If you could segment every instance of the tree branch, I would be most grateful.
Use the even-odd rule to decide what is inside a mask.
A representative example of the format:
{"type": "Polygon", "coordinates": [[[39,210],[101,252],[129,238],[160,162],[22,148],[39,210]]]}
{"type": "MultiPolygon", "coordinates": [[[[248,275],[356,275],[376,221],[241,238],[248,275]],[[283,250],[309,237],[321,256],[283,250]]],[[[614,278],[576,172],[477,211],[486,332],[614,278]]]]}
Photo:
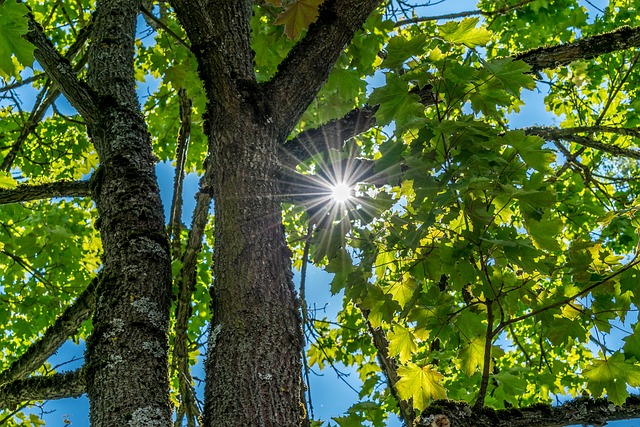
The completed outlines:
{"type": "Polygon", "coordinates": [[[180,127],[178,132],[176,148],[176,162],[173,193],[169,225],[169,238],[173,246],[172,252],[174,257],[178,257],[181,250],[180,236],[183,199],[182,201],[182,193],[185,174],[185,165],[191,129],[191,113],[192,101],[188,98],[185,88],[180,88],[178,92],[179,106],[180,127]]]}
{"type": "Polygon", "coordinates": [[[378,107],[372,107],[367,105],[363,107],[355,109],[340,119],[333,120],[319,127],[302,132],[297,136],[279,147],[279,159],[281,166],[290,169],[295,169],[296,165],[308,159],[314,155],[330,149],[340,151],[345,141],[366,131],[375,126],[376,122],[374,115],[378,107]]]}
{"type": "Polygon", "coordinates": [[[0,189],[0,205],[14,203],[59,197],[90,197],[89,180],[84,181],[61,181],[50,183],[35,185],[21,185],[14,189],[0,189]]]}
{"type": "Polygon", "coordinates": [[[637,130],[633,129],[606,127],[601,127],[596,127],[556,128],[552,127],[531,127],[523,129],[525,134],[538,136],[548,141],[558,141],[560,140],[572,142],[591,148],[599,150],[616,156],[627,157],[635,159],[640,159],[640,151],[621,147],[615,145],[602,143],[587,136],[578,135],[578,133],[593,133],[597,132],[606,133],[613,133],[631,136],[638,138],[640,134],[637,130]]]}
{"type": "MultiPolygon", "coordinates": [[[[80,295],[46,331],[42,337],[29,347],[25,353],[12,363],[8,369],[0,373],[0,385],[23,379],[40,367],[70,336],[76,333],[84,321],[92,315],[95,305],[95,290],[99,281],[99,276],[91,281],[87,287],[80,295]]],[[[4,401],[0,392],[0,402],[4,401]]]]}
{"type": "Polygon", "coordinates": [[[271,108],[271,116],[275,123],[275,128],[283,131],[282,139],[286,138],[326,81],[336,61],[357,30],[362,26],[366,19],[382,1],[379,0],[326,0],[320,8],[319,16],[316,22],[310,26],[304,38],[296,44],[279,66],[276,74],[265,86],[266,99],[271,108]]]}
{"type": "MultiPolygon", "coordinates": [[[[46,36],[42,28],[35,20],[34,16],[30,12],[27,16],[29,21],[29,31],[24,37],[36,47],[34,55],[49,77],[55,82],[72,106],[84,117],[87,122],[94,122],[99,113],[100,109],[93,92],[86,83],[78,78],[69,61],[71,57],[77,53],[76,49],[70,49],[69,53],[73,52],[69,58],[63,57],[55,48],[52,43],[46,36]]],[[[90,28],[86,27],[80,33],[78,38],[82,43],[75,42],[78,50],[90,35],[90,28]]]]}
{"type": "Polygon", "coordinates": [[[47,94],[49,95],[44,98],[50,88],[50,81],[47,81],[44,87],[37,96],[31,113],[28,119],[24,124],[17,139],[5,157],[0,165],[0,170],[7,172],[11,170],[14,161],[27,138],[36,128],[39,122],[43,119],[46,112],[55,101],[60,94],[59,89],[54,89],[47,94]]]}
{"type": "Polygon", "coordinates": [[[621,406],[617,406],[605,399],[578,398],[556,407],[545,404],[538,404],[527,407],[498,410],[494,410],[490,408],[471,408],[467,403],[440,400],[435,402],[422,413],[417,427],[447,426],[466,427],[529,427],[534,425],[538,427],[558,427],[576,424],[602,426],[608,421],[632,419],[640,417],[640,396],[635,395],[627,398],[626,402],[621,406]]]}
{"type": "Polygon", "coordinates": [[[396,22],[393,26],[397,27],[412,24],[423,22],[440,20],[461,18],[480,15],[490,17],[506,13],[519,8],[535,0],[523,0],[518,3],[513,5],[503,7],[494,11],[490,11],[474,10],[448,14],[424,17],[418,17],[396,22]]]}
{"type": "Polygon", "coordinates": [[[196,196],[196,204],[185,250],[182,256],[182,265],[177,282],[178,294],[175,315],[175,335],[172,358],[173,362],[172,369],[178,371],[179,389],[182,400],[179,411],[187,416],[187,422],[191,425],[195,419],[200,420],[201,415],[196,403],[195,394],[193,388],[189,362],[188,335],[188,325],[192,312],[191,298],[195,289],[197,272],[197,258],[201,251],[205,228],[208,220],[212,198],[210,184],[210,169],[205,167],[206,171],[200,181],[200,188],[196,196]]]}
{"type": "Polygon", "coordinates": [[[29,378],[17,380],[0,387],[0,408],[13,408],[22,402],[29,401],[36,401],[57,399],[73,397],[78,397],[85,393],[86,384],[84,369],[80,369],[75,371],[45,376],[34,376],[29,378]]]}
{"type": "Polygon", "coordinates": [[[41,73],[39,74],[35,74],[30,77],[8,84],[4,86],[0,87],[0,93],[6,92],[11,90],[16,89],[28,84],[46,77],[46,73],[41,73]]]}
{"type": "MultiPolygon", "coordinates": [[[[280,154],[280,160],[283,165],[290,168],[314,155],[327,149],[339,149],[344,141],[375,126],[375,116],[376,106],[367,106],[353,110],[341,119],[332,121],[317,128],[306,131],[284,144],[280,154]]],[[[633,47],[640,46],[640,27],[632,28],[625,26],[611,32],[582,39],[575,42],[557,46],[540,48],[514,55],[511,59],[523,61],[532,67],[532,72],[536,72],[546,68],[556,67],[566,65],[576,60],[591,59],[600,55],[633,47]]],[[[437,101],[436,95],[418,92],[424,104],[431,105],[437,101]]],[[[603,132],[612,132],[635,136],[639,133],[632,130],[625,130],[613,131],[613,127],[597,127],[603,132]]],[[[598,143],[594,141],[592,147],[605,151],[612,146],[602,145],[595,147],[598,143]]],[[[574,133],[589,132],[588,128],[575,128],[574,133]]],[[[619,155],[627,155],[634,158],[635,152],[631,150],[619,155]]],[[[591,143],[585,139],[586,145],[591,143]]]]}
{"type": "Polygon", "coordinates": [[[400,378],[397,372],[398,367],[394,358],[389,356],[388,348],[389,344],[384,332],[381,328],[374,328],[369,321],[369,310],[364,310],[359,308],[365,320],[374,345],[377,351],[377,356],[380,367],[388,382],[390,392],[396,401],[400,410],[400,415],[406,426],[413,426],[415,415],[415,411],[411,403],[401,399],[398,394],[396,385],[400,378]]]}
{"type": "Polygon", "coordinates": [[[640,46],[640,27],[634,27],[624,26],[610,32],[580,39],[574,42],[561,45],[548,47],[548,46],[537,48],[511,56],[515,60],[521,60],[530,65],[534,74],[546,68],[554,68],[567,65],[574,61],[591,59],[610,52],[618,51],[640,46]]]}

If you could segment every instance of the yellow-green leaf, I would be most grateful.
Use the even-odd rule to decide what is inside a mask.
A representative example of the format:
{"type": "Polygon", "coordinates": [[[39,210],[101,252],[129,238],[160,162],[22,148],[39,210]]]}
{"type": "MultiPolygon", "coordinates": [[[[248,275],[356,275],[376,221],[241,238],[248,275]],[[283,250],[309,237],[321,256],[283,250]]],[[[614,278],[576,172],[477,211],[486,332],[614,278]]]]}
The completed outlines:
{"type": "Polygon", "coordinates": [[[398,372],[400,379],[396,384],[396,388],[401,399],[406,400],[413,398],[413,405],[415,409],[421,411],[427,407],[431,399],[442,399],[446,398],[446,389],[440,384],[443,376],[430,366],[432,365],[422,366],[412,363],[410,363],[405,366],[399,367],[398,372]]]}
{"type": "Polygon", "coordinates": [[[284,31],[288,38],[292,39],[296,39],[300,36],[301,32],[317,19],[318,15],[318,9],[323,0],[297,0],[288,5],[286,9],[277,17],[274,23],[277,25],[285,25],[284,31]]]}
{"type": "Polygon", "coordinates": [[[462,371],[469,376],[474,374],[478,369],[482,369],[484,365],[485,343],[485,338],[481,336],[475,338],[465,347],[459,352],[459,359],[462,371]]]}
{"type": "Polygon", "coordinates": [[[446,23],[439,28],[440,35],[448,42],[456,44],[462,44],[471,48],[477,46],[484,45],[488,43],[491,37],[491,32],[485,28],[475,28],[479,21],[479,18],[466,18],[459,22],[451,21],[446,23]]]}
{"type": "Polygon", "coordinates": [[[12,178],[10,173],[6,172],[0,172],[0,189],[13,189],[17,187],[17,182],[12,178]]]}
{"type": "Polygon", "coordinates": [[[416,351],[417,347],[414,336],[410,330],[398,324],[399,325],[394,326],[393,331],[388,333],[389,347],[389,356],[398,356],[399,362],[404,363],[411,359],[413,353],[416,351]]]}
{"type": "Polygon", "coordinates": [[[408,274],[405,274],[401,281],[395,282],[390,285],[388,291],[392,298],[400,304],[401,308],[404,308],[405,304],[410,300],[417,286],[416,280],[408,274]]]}

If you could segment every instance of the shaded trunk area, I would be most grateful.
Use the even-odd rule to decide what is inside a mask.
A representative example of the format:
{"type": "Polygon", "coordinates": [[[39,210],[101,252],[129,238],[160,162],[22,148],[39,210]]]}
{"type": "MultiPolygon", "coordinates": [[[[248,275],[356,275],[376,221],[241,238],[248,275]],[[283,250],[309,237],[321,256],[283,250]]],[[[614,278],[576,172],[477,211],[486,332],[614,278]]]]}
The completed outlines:
{"type": "Polygon", "coordinates": [[[306,415],[304,405],[301,401],[301,350],[303,345],[297,301],[293,285],[289,250],[285,240],[280,203],[276,195],[275,167],[276,139],[250,114],[236,116],[233,122],[225,121],[226,125],[217,127],[214,122],[213,151],[215,218],[214,284],[212,289],[214,318],[211,326],[206,366],[205,426],[299,426],[306,415]]]}

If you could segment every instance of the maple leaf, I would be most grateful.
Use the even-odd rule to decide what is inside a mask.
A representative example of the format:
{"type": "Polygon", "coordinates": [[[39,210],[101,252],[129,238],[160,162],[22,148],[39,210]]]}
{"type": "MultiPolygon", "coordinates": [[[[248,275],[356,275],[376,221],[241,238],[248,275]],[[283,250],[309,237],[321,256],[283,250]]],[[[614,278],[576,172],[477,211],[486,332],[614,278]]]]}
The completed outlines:
{"type": "Polygon", "coordinates": [[[297,39],[304,29],[308,28],[311,23],[315,22],[318,16],[318,9],[323,0],[297,0],[288,5],[286,9],[277,17],[274,23],[277,25],[285,25],[284,31],[288,38],[293,39],[297,39]]]}
{"type": "Polygon", "coordinates": [[[413,404],[416,410],[421,411],[427,407],[431,399],[442,399],[446,398],[446,389],[441,385],[442,375],[433,369],[430,365],[422,366],[412,363],[406,365],[398,368],[398,373],[401,378],[396,384],[397,391],[401,399],[406,400],[413,398],[413,404]]]}

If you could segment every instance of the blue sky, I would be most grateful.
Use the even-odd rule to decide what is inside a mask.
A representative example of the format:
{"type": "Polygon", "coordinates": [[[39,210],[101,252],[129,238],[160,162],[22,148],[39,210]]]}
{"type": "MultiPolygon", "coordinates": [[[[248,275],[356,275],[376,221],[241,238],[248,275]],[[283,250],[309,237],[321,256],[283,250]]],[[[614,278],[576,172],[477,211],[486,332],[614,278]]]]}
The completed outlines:
{"type": "MultiPolygon", "coordinates": [[[[311,390],[315,417],[328,420],[345,412],[357,399],[357,394],[338,378],[336,373],[329,368],[316,375],[311,375],[311,390]]],[[[80,427],[89,425],[88,418],[88,401],[86,397],[74,399],[65,399],[47,402],[43,407],[43,418],[49,426],[71,425],[80,427]]],[[[342,304],[340,295],[331,297],[329,286],[332,276],[311,266],[307,278],[307,300],[311,306],[326,307],[325,315],[330,319],[335,317],[342,304]]],[[[525,104],[520,113],[512,115],[510,122],[511,128],[554,123],[559,120],[546,111],[543,100],[546,90],[545,86],[540,89],[523,93],[525,104]]],[[[71,370],[81,366],[84,349],[84,343],[77,345],[68,341],[48,362],[53,366],[59,365],[59,371],[71,370]]],[[[422,10],[423,14],[434,15],[475,9],[475,0],[446,0],[422,10]]],[[[168,164],[159,164],[157,168],[163,201],[166,212],[170,204],[174,169],[168,164]]],[[[197,188],[198,177],[192,174],[187,176],[184,188],[184,223],[190,223],[190,214],[195,204],[193,196],[197,188]]],[[[360,384],[356,373],[348,368],[338,367],[343,372],[352,374],[344,379],[357,389],[360,384]]],[[[620,421],[607,424],[613,427],[625,427],[640,426],[640,421],[620,421]]],[[[607,0],[591,0],[590,3],[600,8],[606,6],[607,0]]],[[[204,378],[201,364],[195,367],[194,377],[204,378]]],[[[401,422],[392,416],[388,424],[389,427],[401,426],[401,422]]],[[[588,2],[583,1],[584,6],[593,12],[593,8],[588,2]]],[[[58,107],[64,107],[65,101],[61,98],[58,102],[58,107]]],[[[301,276],[296,272],[294,279],[298,284],[301,276]]],[[[34,408],[32,412],[40,414],[40,409],[34,408]]],[[[146,88],[141,88],[140,93],[146,93],[146,88]]]]}

